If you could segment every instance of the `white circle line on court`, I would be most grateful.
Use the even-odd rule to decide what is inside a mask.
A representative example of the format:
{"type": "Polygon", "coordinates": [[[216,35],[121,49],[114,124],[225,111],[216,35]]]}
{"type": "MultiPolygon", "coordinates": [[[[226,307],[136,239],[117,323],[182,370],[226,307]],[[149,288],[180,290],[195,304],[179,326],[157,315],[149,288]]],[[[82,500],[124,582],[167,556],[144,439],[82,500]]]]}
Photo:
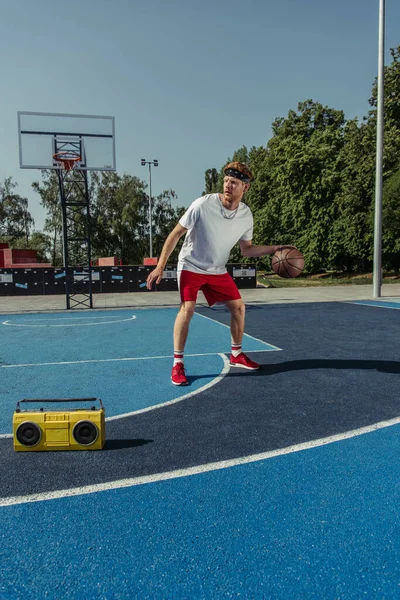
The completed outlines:
{"type": "MultiPolygon", "coordinates": [[[[91,363],[99,363],[120,362],[165,359],[172,359],[174,355],[161,355],[159,356],[135,357],[124,357],[105,359],[92,359],[72,361],[47,362],[45,363],[36,363],[6,364],[0,365],[0,368],[15,368],[38,367],[48,366],[67,365],[71,365],[91,363]]],[[[270,352],[279,350],[281,349],[271,346],[271,349],[247,350],[245,354],[270,352]]],[[[192,357],[219,355],[221,353],[215,352],[211,352],[207,353],[201,353],[185,354],[185,358],[192,357]]],[[[224,354],[230,354],[231,350],[224,352],[224,354]]]]}
{"type": "Polygon", "coordinates": [[[184,395],[169,401],[134,411],[131,412],[113,416],[106,418],[106,421],[111,421],[120,419],[131,416],[161,408],[180,402],[196,395],[212,387],[220,381],[226,376],[230,369],[229,361],[226,355],[218,352],[218,356],[220,356],[223,362],[223,368],[219,375],[212,380],[212,381],[197,389],[184,395]]]}
{"type": "Polygon", "coordinates": [[[28,503],[60,499],[119,489],[196,475],[261,461],[297,452],[308,450],[373,432],[400,423],[400,417],[391,420],[379,422],[372,425],[331,436],[266,452],[197,466],[193,467],[139,477],[129,478],[98,484],[21,496],[0,498],[0,507],[11,506],[28,503]]]}
{"type": "MultiPolygon", "coordinates": [[[[223,362],[223,367],[219,375],[211,381],[203,386],[184,395],[174,399],[145,408],[118,415],[114,415],[106,418],[106,421],[111,421],[120,419],[157,409],[177,403],[194,396],[212,387],[220,381],[226,376],[230,369],[229,361],[226,355],[222,353],[217,353],[211,354],[211,353],[207,355],[215,355],[220,357],[223,362]]],[[[0,439],[12,438],[14,434],[0,434],[0,439]]],[[[170,357],[159,357],[162,358],[172,358],[170,357]]],[[[204,356],[202,355],[192,355],[195,356],[204,356]]]]}
{"type": "Polygon", "coordinates": [[[36,328],[41,327],[39,328],[58,327],[73,327],[80,326],[78,327],[91,326],[101,325],[108,324],[114,324],[129,321],[135,320],[136,316],[134,315],[126,319],[110,321],[106,321],[95,323],[75,323],[71,324],[49,325],[46,324],[42,325],[35,325],[22,323],[22,324],[11,323],[10,321],[3,321],[1,324],[5,326],[19,327],[32,328],[36,328]]]}

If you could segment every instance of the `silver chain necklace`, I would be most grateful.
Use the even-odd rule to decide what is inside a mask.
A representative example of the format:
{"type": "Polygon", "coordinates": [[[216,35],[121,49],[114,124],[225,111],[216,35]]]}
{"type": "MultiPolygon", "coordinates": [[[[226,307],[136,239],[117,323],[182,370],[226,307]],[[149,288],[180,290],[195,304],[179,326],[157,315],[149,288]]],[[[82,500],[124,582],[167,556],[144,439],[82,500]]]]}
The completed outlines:
{"type": "Polygon", "coordinates": [[[220,198],[219,194],[218,193],[218,198],[220,203],[220,207],[221,213],[224,218],[228,220],[230,220],[234,219],[237,213],[239,206],[239,205],[232,211],[230,211],[230,214],[229,214],[225,212],[225,208],[220,198]]]}

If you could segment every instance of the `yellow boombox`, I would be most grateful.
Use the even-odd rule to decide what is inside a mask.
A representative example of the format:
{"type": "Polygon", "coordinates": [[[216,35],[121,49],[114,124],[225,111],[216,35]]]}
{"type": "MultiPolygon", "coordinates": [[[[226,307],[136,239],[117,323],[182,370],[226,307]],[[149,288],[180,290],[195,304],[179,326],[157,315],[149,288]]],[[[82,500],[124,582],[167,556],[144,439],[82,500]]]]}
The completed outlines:
{"type": "Polygon", "coordinates": [[[13,435],[15,451],[48,451],[71,450],[101,450],[105,443],[105,411],[101,400],[94,398],[82,398],[72,399],[25,399],[18,402],[13,417],[13,435]],[[44,410],[43,407],[37,410],[21,410],[20,403],[73,403],[98,402],[99,408],[92,406],[88,408],[79,408],[72,410],[44,410]]]}

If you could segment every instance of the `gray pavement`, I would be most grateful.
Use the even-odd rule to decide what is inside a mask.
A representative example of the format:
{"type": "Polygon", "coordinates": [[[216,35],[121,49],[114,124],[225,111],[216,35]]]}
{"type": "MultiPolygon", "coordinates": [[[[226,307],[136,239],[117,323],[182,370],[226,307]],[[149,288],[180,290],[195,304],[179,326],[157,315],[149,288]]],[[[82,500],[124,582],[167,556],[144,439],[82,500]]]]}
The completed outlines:
{"type": "MultiPolygon", "coordinates": [[[[248,304],[269,304],[292,303],[350,301],[373,299],[373,289],[372,285],[359,285],[331,286],[300,288],[267,288],[261,287],[240,290],[243,300],[248,304]]],[[[94,308],[99,309],[139,308],[167,306],[179,306],[179,292],[136,292],[129,293],[93,294],[94,308]]],[[[11,313],[41,312],[58,311],[66,310],[66,301],[64,295],[38,296],[0,296],[0,314],[11,313]]],[[[382,298],[387,300],[391,299],[400,301],[400,284],[390,284],[382,286],[382,298]]],[[[200,292],[198,300],[199,305],[207,304],[203,296],[200,292]]]]}

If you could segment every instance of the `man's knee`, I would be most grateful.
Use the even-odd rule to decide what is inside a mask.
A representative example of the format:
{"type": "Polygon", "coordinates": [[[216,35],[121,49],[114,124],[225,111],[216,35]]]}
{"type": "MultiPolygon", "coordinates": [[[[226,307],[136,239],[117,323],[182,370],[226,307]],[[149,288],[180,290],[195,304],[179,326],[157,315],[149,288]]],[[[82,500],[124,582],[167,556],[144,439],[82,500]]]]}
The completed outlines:
{"type": "Polygon", "coordinates": [[[233,317],[240,318],[244,318],[245,314],[245,305],[242,299],[238,300],[228,302],[228,307],[233,317]]]}
{"type": "Polygon", "coordinates": [[[194,314],[195,310],[195,303],[186,301],[187,302],[182,302],[180,306],[179,315],[186,321],[190,321],[194,314]]]}

